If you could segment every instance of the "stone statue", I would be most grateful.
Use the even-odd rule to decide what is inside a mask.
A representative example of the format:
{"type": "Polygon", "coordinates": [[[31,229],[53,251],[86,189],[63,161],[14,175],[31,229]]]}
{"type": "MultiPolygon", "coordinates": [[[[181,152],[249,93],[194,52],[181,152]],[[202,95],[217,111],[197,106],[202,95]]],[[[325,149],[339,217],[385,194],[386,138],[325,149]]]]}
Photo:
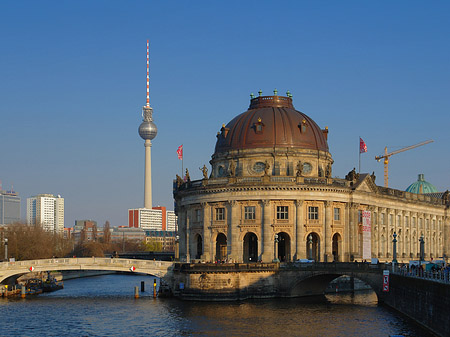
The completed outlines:
{"type": "Polygon", "coordinates": [[[444,192],[442,196],[443,202],[444,204],[448,204],[450,201],[450,194],[449,190],[446,190],[446,192],[444,192]]]}
{"type": "Polygon", "coordinates": [[[269,164],[267,160],[265,162],[264,175],[267,175],[265,176],[269,175],[270,164],[269,164]]]}
{"type": "Polygon", "coordinates": [[[205,164],[202,168],[199,168],[199,170],[201,170],[203,174],[203,179],[208,179],[208,170],[205,164]]]}
{"type": "Polygon", "coordinates": [[[357,174],[355,168],[352,169],[354,170],[352,170],[346,175],[345,179],[349,181],[352,181],[357,179],[357,174]]]}
{"type": "Polygon", "coordinates": [[[301,161],[298,161],[296,168],[296,176],[298,177],[302,176],[303,165],[301,161]]]}
{"type": "Polygon", "coordinates": [[[376,175],[375,177],[374,170],[371,176],[372,179],[375,184],[376,175]]]}
{"type": "Polygon", "coordinates": [[[229,168],[229,173],[231,177],[234,177],[235,175],[235,171],[236,167],[234,162],[233,159],[230,163],[229,168]]]}
{"type": "Polygon", "coordinates": [[[180,187],[184,182],[182,178],[177,174],[176,175],[176,181],[177,187],[180,187]]]}
{"type": "Polygon", "coordinates": [[[190,182],[190,177],[188,169],[186,167],[186,173],[185,178],[186,182],[190,182]]]}
{"type": "Polygon", "coordinates": [[[331,176],[331,164],[328,164],[326,168],[325,175],[326,178],[330,178],[331,176]]]}

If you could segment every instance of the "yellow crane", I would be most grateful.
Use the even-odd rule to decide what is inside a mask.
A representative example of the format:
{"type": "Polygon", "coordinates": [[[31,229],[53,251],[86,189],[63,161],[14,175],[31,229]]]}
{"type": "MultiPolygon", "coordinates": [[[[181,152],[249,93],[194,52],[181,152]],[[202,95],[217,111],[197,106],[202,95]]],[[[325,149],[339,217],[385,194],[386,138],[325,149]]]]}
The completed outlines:
{"type": "Polygon", "coordinates": [[[413,145],[388,153],[387,151],[387,147],[385,147],[385,151],[384,155],[376,156],[375,158],[378,162],[382,159],[384,158],[384,187],[388,188],[388,171],[389,157],[396,154],[427,144],[433,142],[433,140],[428,140],[423,142],[413,145]]]}

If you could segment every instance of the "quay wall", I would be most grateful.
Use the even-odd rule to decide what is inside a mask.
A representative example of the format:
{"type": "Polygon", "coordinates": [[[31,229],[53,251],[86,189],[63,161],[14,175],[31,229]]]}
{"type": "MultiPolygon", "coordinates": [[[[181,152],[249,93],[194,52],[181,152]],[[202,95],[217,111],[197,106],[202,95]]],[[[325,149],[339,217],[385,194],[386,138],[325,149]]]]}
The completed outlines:
{"type": "Polygon", "coordinates": [[[390,274],[389,295],[384,297],[384,304],[389,306],[418,322],[439,336],[450,336],[450,285],[430,280],[390,274]]]}

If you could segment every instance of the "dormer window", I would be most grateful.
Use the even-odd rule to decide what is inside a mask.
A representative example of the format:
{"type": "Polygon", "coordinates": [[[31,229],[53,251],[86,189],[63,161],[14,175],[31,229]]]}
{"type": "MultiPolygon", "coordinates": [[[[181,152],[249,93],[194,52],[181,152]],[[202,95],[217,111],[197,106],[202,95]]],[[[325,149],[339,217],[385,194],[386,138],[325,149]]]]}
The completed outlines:
{"type": "Polygon", "coordinates": [[[307,130],[307,126],[306,121],[304,118],[298,125],[299,129],[301,133],[305,133],[307,130]]]}
{"type": "Polygon", "coordinates": [[[262,133],[265,125],[262,122],[261,118],[259,116],[257,123],[256,123],[253,125],[255,130],[255,133],[260,134],[262,133]]]}

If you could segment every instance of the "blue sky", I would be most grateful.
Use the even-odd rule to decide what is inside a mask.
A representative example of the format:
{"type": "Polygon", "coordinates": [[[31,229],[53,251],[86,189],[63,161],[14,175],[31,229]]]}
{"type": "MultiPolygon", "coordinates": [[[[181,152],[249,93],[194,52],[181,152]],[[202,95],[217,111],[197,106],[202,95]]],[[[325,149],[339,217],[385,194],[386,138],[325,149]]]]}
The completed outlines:
{"type": "Polygon", "coordinates": [[[198,168],[208,163],[214,150],[215,136],[221,125],[248,108],[250,92],[270,95],[275,87],[280,94],[290,90],[293,95],[294,106],[314,119],[320,127],[329,126],[329,145],[334,161],[333,176],[343,177],[354,167],[358,167],[358,137],[362,136],[368,147],[368,153],[362,155],[361,172],[376,173],[378,185],[383,185],[383,164],[373,160],[387,145],[389,151],[430,139],[435,142],[391,157],[389,168],[390,187],[403,190],[421,174],[441,191],[450,189],[449,157],[450,65],[450,3],[446,1],[70,1],[3,1],[0,5],[0,177],[4,189],[14,188],[22,198],[22,214],[25,218],[25,198],[40,193],[60,194],[65,198],[66,226],[72,226],[75,219],[93,219],[102,225],[107,219],[114,226],[127,224],[127,208],[143,207],[144,144],[137,131],[146,94],[146,39],[150,40],[150,99],[158,132],[152,147],[153,179],[153,204],[173,208],[172,180],[182,169],[176,154],[177,146],[184,144],[185,154],[184,163],[194,180],[202,177],[198,168]]]}

